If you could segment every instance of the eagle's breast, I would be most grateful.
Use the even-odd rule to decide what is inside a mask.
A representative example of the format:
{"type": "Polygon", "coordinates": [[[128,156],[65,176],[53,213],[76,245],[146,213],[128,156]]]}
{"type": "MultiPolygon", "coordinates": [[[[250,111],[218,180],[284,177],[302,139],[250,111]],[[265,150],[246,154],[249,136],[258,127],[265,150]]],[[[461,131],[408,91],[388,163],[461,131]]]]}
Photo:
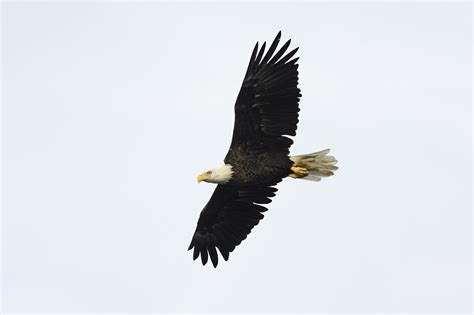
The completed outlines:
{"type": "Polygon", "coordinates": [[[241,145],[230,149],[224,163],[232,165],[232,177],[228,184],[235,185],[255,185],[278,181],[287,176],[290,172],[289,170],[292,164],[292,163],[287,154],[275,152],[254,152],[245,145],[241,145]]]}

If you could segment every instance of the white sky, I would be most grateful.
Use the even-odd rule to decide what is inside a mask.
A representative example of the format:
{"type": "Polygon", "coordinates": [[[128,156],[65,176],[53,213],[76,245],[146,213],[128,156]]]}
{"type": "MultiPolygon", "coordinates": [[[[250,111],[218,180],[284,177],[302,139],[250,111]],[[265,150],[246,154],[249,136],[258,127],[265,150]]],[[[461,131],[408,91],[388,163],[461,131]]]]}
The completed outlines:
{"type": "Polygon", "coordinates": [[[4,198],[2,236],[4,312],[454,312],[470,312],[471,301],[471,12],[469,4],[415,4],[406,2],[378,4],[214,4],[123,3],[119,4],[3,3],[3,154],[4,198]],[[186,251],[199,214],[215,186],[195,183],[195,175],[221,162],[228,149],[233,125],[233,106],[254,42],[271,41],[279,30],[300,49],[300,86],[302,92],[300,124],[292,153],[301,154],[330,147],[340,162],[338,174],[319,183],[284,180],[266,216],[224,264],[215,269],[192,261],[192,253],[186,251]]]}

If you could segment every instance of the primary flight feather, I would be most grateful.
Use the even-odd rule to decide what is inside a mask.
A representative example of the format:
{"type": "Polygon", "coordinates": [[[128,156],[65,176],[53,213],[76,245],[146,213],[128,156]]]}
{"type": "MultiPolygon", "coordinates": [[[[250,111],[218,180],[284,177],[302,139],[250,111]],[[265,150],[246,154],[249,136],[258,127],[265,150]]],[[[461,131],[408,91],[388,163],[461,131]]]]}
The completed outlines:
{"type": "Polygon", "coordinates": [[[261,205],[270,203],[277,190],[274,186],[286,177],[298,178],[317,181],[324,177],[333,175],[337,161],[334,157],[328,155],[329,149],[305,155],[289,156],[289,149],[293,142],[288,136],[295,136],[298,122],[300,91],[298,87],[298,58],[293,58],[299,48],[296,48],[287,53],[291,40],[289,40],[277,51],[281,35],[280,31],[266,52],[266,43],[259,49],[258,42],[253,50],[243,82],[234,107],[235,119],[231,145],[222,165],[201,174],[197,178],[198,182],[204,181],[218,184],[209,201],[201,212],[196,229],[188,249],[193,249],[193,260],[200,256],[203,266],[210,260],[215,268],[218,263],[218,250],[226,262],[231,253],[247,236],[263,217],[262,213],[268,209],[261,205]]]}

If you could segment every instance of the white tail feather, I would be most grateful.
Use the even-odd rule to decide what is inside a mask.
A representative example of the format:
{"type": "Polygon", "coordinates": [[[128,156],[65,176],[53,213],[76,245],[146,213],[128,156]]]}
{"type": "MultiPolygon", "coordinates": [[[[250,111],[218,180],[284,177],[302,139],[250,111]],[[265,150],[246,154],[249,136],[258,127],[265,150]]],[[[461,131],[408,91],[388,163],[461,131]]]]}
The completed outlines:
{"type": "Polygon", "coordinates": [[[320,181],[322,177],[326,177],[334,175],[334,171],[338,170],[338,167],[334,165],[338,162],[334,156],[326,155],[330,152],[330,149],[322,150],[322,151],[301,155],[295,156],[291,156],[290,159],[294,162],[294,166],[302,167],[307,169],[309,174],[301,178],[302,179],[313,181],[320,181]]]}

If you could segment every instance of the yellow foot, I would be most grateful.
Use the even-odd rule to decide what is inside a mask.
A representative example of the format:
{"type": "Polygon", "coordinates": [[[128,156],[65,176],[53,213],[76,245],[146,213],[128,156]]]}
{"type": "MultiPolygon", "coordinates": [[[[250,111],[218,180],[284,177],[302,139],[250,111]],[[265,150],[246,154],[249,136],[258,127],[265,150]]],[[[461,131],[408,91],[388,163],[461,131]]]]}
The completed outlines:
{"type": "Polygon", "coordinates": [[[290,177],[295,178],[300,178],[304,177],[308,175],[308,170],[305,168],[297,166],[292,166],[291,169],[292,173],[289,174],[290,177]]]}

